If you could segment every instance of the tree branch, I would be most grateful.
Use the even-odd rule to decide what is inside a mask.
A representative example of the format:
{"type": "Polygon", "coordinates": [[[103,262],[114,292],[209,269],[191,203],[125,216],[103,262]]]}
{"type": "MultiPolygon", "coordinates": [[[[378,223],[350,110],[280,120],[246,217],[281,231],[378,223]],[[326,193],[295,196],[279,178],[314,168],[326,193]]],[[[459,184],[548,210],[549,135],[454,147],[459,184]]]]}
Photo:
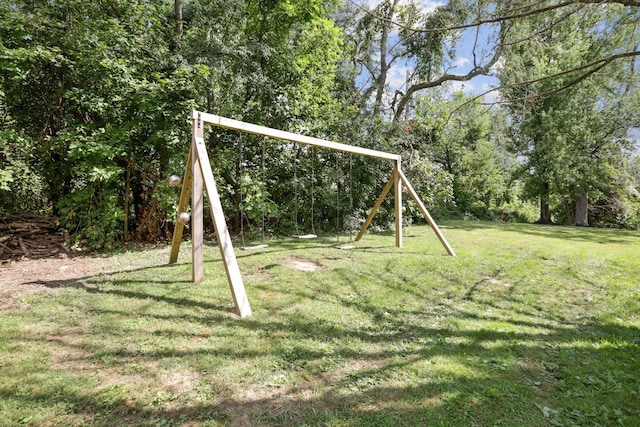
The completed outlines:
{"type": "MultiPolygon", "coordinates": [[[[568,0],[555,4],[531,10],[509,15],[498,15],[492,18],[478,20],[470,23],[451,26],[426,29],[419,29],[408,26],[383,16],[377,14],[352,0],[347,0],[358,9],[376,19],[398,27],[407,31],[419,33],[431,33],[446,32],[466,29],[485,25],[511,21],[563,8],[575,4],[619,4],[631,7],[640,7],[640,0],[568,0]]],[[[535,5],[542,3],[538,1],[535,5]]],[[[525,9],[523,7],[515,10],[525,9]]]]}
{"type": "Polygon", "coordinates": [[[527,35],[526,37],[512,41],[502,43],[503,47],[511,46],[531,40],[540,35],[555,28],[559,24],[573,15],[584,9],[585,5],[581,5],[572,10],[571,10],[552,22],[548,25],[534,32],[527,35]]]}
{"type": "Polygon", "coordinates": [[[595,68],[587,71],[561,87],[534,95],[505,101],[484,102],[480,105],[488,105],[505,104],[543,98],[565,90],[579,83],[600,70],[614,61],[619,59],[640,56],[640,51],[636,50],[631,52],[626,52],[609,56],[570,70],[566,70],[552,75],[546,76],[536,79],[505,85],[498,86],[475,96],[454,109],[451,113],[452,114],[459,110],[466,105],[475,101],[490,93],[504,89],[520,86],[524,86],[559,77],[579,71],[587,69],[595,66],[595,68]]]}
{"type": "MultiPolygon", "coordinates": [[[[502,51],[502,44],[499,43],[491,59],[483,66],[476,66],[466,74],[462,75],[451,74],[445,73],[437,79],[431,81],[418,83],[412,85],[407,88],[406,92],[400,101],[394,115],[394,120],[399,120],[412,96],[415,92],[426,89],[439,86],[448,81],[467,81],[477,76],[487,74],[500,58],[502,51]]],[[[509,29],[502,27],[500,38],[503,39],[509,29]]]]}

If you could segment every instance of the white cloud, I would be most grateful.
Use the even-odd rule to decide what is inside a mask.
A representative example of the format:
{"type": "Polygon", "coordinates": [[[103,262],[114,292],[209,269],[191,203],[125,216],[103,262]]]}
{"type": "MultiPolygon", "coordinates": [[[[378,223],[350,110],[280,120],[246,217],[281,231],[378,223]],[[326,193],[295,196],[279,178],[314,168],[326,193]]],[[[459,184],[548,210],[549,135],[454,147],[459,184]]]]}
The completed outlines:
{"type": "MultiPolygon", "coordinates": [[[[491,103],[495,103],[501,101],[501,97],[499,92],[498,90],[494,90],[484,95],[484,102],[491,103]]],[[[494,88],[496,86],[489,84],[482,84],[480,92],[484,93],[494,88]]]]}
{"type": "MultiPolygon", "coordinates": [[[[425,12],[429,13],[434,11],[438,7],[445,5],[447,1],[431,0],[418,0],[418,2],[425,12]]],[[[374,8],[384,0],[354,0],[357,4],[368,7],[370,9],[374,8]]],[[[413,0],[405,0],[404,3],[408,3],[413,0]]]]}
{"type": "Polygon", "coordinates": [[[420,0],[419,2],[423,8],[424,12],[430,12],[434,11],[437,7],[443,6],[447,3],[443,1],[424,0],[420,0]]]}
{"type": "Polygon", "coordinates": [[[491,67],[490,72],[494,74],[503,70],[505,65],[505,61],[506,61],[504,57],[500,57],[496,63],[491,67]]]}
{"type": "Polygon", "coordinates": [[[445,86],[451,93],[455,92],[462,91],[468,94],[468,93],[473,92],[475,88],[474,84],[469,81],[462,82],[458,81],[450,81],[446,83],[445,82],[445,86]]]}
{"type": "Polygon", "coordinates": [[[399,89],[404,91],[406,82],[406,74],[409,69],[407,66],[396,66],[391,69],[390,73],[387,77],[387,84],[392,91],[395,92],[395,90],[399,89]]]}
{"type": "Polygon", "coordinates": [[[455,67],[461,67],[471,62],[470,59],[469,59],[465,57],[462,57],[455,60],[452,65],[455,67]]]}
{"type": "Polygon", "coordinates": [[[355,0],[354,3],[358,4],[358,5],[367,7],[369,9],[373,9],[383,0],[355,0]]]}

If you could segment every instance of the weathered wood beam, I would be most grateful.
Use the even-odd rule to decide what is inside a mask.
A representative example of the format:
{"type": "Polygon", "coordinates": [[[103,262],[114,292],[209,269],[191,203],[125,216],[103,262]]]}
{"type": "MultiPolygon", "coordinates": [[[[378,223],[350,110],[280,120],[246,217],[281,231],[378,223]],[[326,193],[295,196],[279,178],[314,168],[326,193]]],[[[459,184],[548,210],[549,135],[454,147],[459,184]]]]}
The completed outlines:
{"type": "Polygon", "coordinates": [[[178,221],[177,220],[177,216],[182,212],[186,212],[189,205],[192,180],[191,168],[192,160],[192,151],[190,147],[186,168],[184,175],[177,213],[176,214],[176,220],[173,233],[169,263],[172,264],[177,262],[181,242],[184,230],[184,224],[178,221]]]}
{"type": "Polygon", "coordinates": [[[202,121],[219,127],[236,130],[252,134],[261,135],[277,139],[300,143],[338,151],[356,154],[388,160],[397,161],[401,156],[385,152],[363,148],[302,135],[244,122],[206,113],[194,111],[192,117],[201,117],[202,121]]]}
{"type": "Polygon", "coordinates": [[[431,216],[415,190],[412,186],[407,178],[401,170],[399,170],[399,177],[418,206],[419,209],[428,223],[431,227],[442,244],[445,248],[449,255],[456,256],[455,252],[448,242],[431,216]]]}

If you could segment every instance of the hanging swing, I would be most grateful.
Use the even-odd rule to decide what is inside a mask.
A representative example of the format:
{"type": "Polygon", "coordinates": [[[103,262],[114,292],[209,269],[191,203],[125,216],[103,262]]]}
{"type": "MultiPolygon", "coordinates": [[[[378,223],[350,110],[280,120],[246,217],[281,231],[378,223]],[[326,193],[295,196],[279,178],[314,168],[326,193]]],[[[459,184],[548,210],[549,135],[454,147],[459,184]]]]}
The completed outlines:
{"type": "Polygon", "coordinates": [[[295,237],[299,239],[313,239],[318,238],[314,228],[314,202],[315,194],[314,196],[315,178],[315,147],[312,147],[311,162],[311,186],[310,221],[311,233],[305,234],[300,234],[298,223],[299,214],[298,211],[298,190],[299,184],[297,171],[300,151],[300,146],[296,153],[296,157],[294,161],[294,193],[295,215],[295,223],[296,233],[295,237]]]}
{"type": "Polygon", "coordinates": [[[264,193],[265,185],[265,143],[263,138],[261,148],[261,180],[262,186],[260,194],[261,194],[262,217],[261,224],[261,244],[246,247],[244,233],[244,221],[245,215],[243,207],[243,202],[242,181],[244,174],[244,154],[243,139],[241,135],[239,135],[239,157],[240,195],[239,199],[240,223],[240,231],[242,243],[241,250],[256,250],[265,248],[269,246],[265,243],[265,220],[266,214],[264,193]]]}
{"type": "MultiPolygon", "coordinates": [[[[348,195],[349,199],[349,216],[347,223],[347,228],[349,235],[349,242],[345,244],[340,245],[340,232],[341,234],[340,225],[340,182],[342,178],[342,169],[340,168],[338,155],[336,153],[336,177],[337,181],[336,190],[336,207],[337,213],[336,217],[337,225],[337,248],[345,250],[354,249],[356,245],[353,245],[353,231],[351,225],[351,217],[353,214],[353,193],[352,189],[353,185],[353,172],[352,153],[349,153],[349,173],[348,177],[349,181],[348,195]]],[[[343,220],[343,228],[344,226],[344,218],[343,220]]]]}

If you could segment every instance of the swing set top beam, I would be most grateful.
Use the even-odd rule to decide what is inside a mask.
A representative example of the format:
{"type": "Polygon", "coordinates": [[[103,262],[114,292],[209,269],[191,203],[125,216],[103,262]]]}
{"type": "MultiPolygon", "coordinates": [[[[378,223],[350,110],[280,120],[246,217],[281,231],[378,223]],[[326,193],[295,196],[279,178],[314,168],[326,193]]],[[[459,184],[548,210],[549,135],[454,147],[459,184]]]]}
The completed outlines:
{"type": "Polygon", "coordinates": [[[212,114],[197,111],[193,111],[192,116],[193,121],[199,118],[201,121],[215,126],[273,138],[283,140],[339,151],[400,162],[401,156],[389,153],[330,141],[280,130],[227,118],[212,114]]]}

